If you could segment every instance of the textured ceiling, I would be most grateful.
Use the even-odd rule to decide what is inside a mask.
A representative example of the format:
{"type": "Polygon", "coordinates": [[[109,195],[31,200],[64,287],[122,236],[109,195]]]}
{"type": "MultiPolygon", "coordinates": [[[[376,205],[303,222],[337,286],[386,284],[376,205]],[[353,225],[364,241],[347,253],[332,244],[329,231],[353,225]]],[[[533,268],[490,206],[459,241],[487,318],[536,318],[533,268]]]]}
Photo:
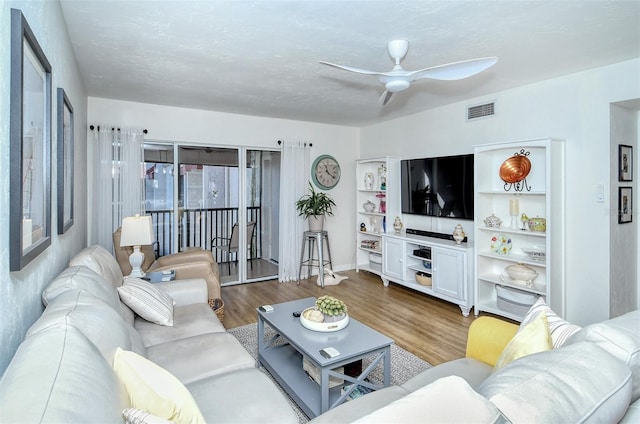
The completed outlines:
{"type": "Polygon", "coordinates": [[[260,1],[226,0],[170,1],[148,0],[60,0],[81,73],[90,96],[242,114],[357,126],[364,126],[454,102],[553,77],[640,57],[640,1],[542,1],[436,1],[264,0],[260,1]],[[419,80],[383,108],[376,102],[384,89],[375,76],[358,75],[317,64],[319,60],[378,71],[390,71],[393,65],[386,52],[386,43],[393,39],[408,39],[411,47],[402,67],[411,70],[479,57],[498,56],[499,62],[487,71],[462,81],[419,80]]]}

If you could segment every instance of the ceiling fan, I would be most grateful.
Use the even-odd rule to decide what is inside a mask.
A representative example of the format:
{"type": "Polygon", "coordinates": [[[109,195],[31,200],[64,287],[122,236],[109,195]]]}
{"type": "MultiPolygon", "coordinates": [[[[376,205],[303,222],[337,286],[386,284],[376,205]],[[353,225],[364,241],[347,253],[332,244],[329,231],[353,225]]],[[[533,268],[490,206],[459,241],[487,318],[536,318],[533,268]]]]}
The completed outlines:
{"type": "Polygon", "coordinates": [[[391,71],[387,72],[380,72],[372,71],[321,61],[319,63],[351,72],[368,75],[374,75],[378,76],[379,81],[385,85],[385,91],[378,101],[384,106],[392,99],[395,93],[406,90],[410,85],[414,81],[426,78],[440,80],[457,80],[466,78],[472,76],[485,70],[493,65],[498,61],[498,57],[490,57],[474,59],[457,62],[436,66],[414,71],[409,71],[405,70],[400,66],[407,53],[409,45],[408,40],[393,40],[388,43],[388,52],[395,65],[391,71]]]}

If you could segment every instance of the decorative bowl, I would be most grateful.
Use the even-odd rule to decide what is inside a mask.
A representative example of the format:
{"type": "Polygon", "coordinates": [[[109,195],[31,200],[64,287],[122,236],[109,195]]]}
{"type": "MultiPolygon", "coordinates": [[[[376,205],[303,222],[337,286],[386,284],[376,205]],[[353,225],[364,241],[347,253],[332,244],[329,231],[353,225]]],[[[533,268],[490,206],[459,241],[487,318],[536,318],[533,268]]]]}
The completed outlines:
{"type": "Polygon", "coordinates": [[[521,181],[527,177],[531,169],[531,162],[525,155],[514,155],[503,162],[500,168],[499,174],[501,179],[507,183],[516,183],[521,181]]]}
{"type": "Polygon", "coordinates": [[[535,232],[546,232],[546,219],[544,218],[530,218],[528,221],[528,227],[530,231],[535,232]]]}
{"type": "Polygon", "coordinates": [[[521,250],[527,255],[530,260],[536,261],[540,261],[542,262],[546,260],[546,253],[544,249],[538,248],[534,246],[535,247],[522,247],[521,250]]]}
{"type": "Polygon", "coordinates": [[[492,215],[484,219],[484,222],[487,227],[495,228],[499,228],[502,222],[502,220],[494,214],[490,214],[492,215]]]}
{"type": "Polygon", "coordinates": [[[432,266],[431,261],[423,260],[422,263],[424,268],[430,271],[432,266]]]}
{"type": "Polygon", "coordinates": [[[510,278],[517,282],[521,282],[528,283],[532,282],[539,274],[533,269],[521,263],[518,263],[513,265],[507,266],[505,269],[510,278]]]}
{"type": "Polygon", "coordinates": [[[325,316],[325,322],[319,322],[313,321],[306,318],[311,311],[318,310],[314,307],[304,309],[300,316],[300,323],[306,328],[313,331],[324,332],[332,332],[340,330],[346,327],[349,322],[349,314],[344,314],[334,317],[325,316]]]}

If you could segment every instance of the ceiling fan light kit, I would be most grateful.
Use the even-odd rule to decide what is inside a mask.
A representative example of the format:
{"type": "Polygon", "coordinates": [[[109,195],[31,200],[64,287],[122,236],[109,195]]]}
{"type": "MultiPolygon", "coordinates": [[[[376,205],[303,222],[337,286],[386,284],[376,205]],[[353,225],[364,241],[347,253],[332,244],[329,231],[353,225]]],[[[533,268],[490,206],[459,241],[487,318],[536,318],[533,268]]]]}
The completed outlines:
{"type": "Polygon", "coordinates": [[[394,66],[392,70],[388,72],[382,72],[372,71],[321,61],[319,63],[347,71],[361,74],[378,76],[379,81],[385,86],[385,91],[380,98],[379,102],[384,106],[393,98],[394,94],[405,90],[409,88],[412,82],[420,79],[455,80],[467,78],[483,71],[492,66],[498,61],[498,57],[490,57],[467,60],[431,67],[415,71],[407,71],[402,68],[401,63],[404,59],[408,51],[409,43],[407,40],[393,40],[388,43],[387,47],[389,56],[394,61],[394,66]]]}

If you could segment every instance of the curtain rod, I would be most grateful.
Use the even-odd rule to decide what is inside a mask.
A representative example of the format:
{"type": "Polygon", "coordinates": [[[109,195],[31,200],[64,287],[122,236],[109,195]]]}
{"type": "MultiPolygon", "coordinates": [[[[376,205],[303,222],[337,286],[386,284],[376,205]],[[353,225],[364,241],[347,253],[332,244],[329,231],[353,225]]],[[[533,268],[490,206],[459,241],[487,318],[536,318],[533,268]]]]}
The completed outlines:
{"type": "MultiPolygon", "coordinates": [[[[114,131],[116,130],[119,131],[122,129],[116,127],[112,127],[111,130],[114,131]]],[[[92,131],[96,128],[93,124],[89,126],[90,130],[92,131]]],[[[149,130],[145,129],[143,131],[144,134],[147,134],[149,130]]],[[[97,126],[97,128],[98,132],[100,130],[100,126],[97,126]]]]}
{"type": "MultiPolygon", "coordinates": [[[[278,140],[277,143],[278,145],[282,145],[284,142],[282,140],[278,140]]],[[[311,147],[314,145],[312,143],[308,143],[308,146],[311,147]]],[[[307,143],[305,141],[304,146],[305,147],[307,147],[307,143]]]]}

